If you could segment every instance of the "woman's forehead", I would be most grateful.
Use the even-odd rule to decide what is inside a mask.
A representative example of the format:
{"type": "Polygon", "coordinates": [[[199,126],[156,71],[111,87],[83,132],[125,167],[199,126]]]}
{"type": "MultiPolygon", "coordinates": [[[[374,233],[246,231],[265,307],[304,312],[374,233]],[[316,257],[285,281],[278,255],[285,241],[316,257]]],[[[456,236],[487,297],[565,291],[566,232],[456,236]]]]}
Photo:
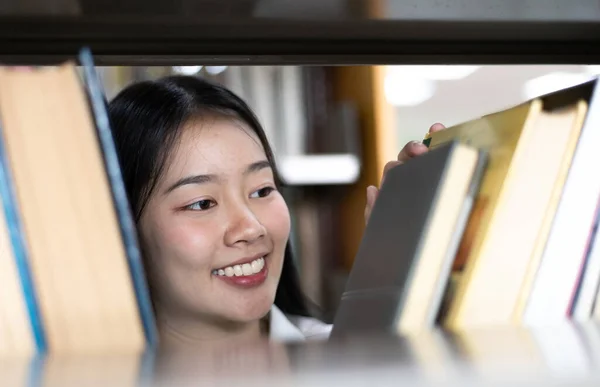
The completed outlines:
{"type": "Polygon", "coordinates": [[[234,169],[238,166],[266,159],[266,154],[257,134],[248,126],[238,120],[227,118],[211,118],[209,119],[196,119],[187,123],[182,131],[180,140],[174,151],[171,159],[174,167],[186,169],[190,168],[195,170],[208,168],[213,169],[234,169]]]}

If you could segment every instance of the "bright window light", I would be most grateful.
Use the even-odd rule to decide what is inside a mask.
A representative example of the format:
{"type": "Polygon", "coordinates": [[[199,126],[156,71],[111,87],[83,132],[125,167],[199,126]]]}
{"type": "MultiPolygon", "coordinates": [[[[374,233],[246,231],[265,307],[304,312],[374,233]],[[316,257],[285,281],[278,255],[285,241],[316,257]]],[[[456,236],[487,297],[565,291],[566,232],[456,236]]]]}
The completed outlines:
{"type": "Polygon", "coordinates": [[[600,65],[588,65],[584,67],[588,73],[595,75],[600,75],[600,65]]]}
{"type": "Polygon", "coordinates": [[[416,106],[428,100],[434,95],[436,87],[435,82],[431,80],[414,76],[407,76],[396,73],[390,73],[386,75],[384,82],[384,93],[387,100],[391,105],[398,106],[416,106]]]}
{"type": "Polygon", "coordinates": [[[593,77],[589,74],[583,73],[559,72],[553,72],[530,80],[525,83],[523,89],[523,95],[528,100],[562,89],[577,85],[591,79],[593,77]]]}

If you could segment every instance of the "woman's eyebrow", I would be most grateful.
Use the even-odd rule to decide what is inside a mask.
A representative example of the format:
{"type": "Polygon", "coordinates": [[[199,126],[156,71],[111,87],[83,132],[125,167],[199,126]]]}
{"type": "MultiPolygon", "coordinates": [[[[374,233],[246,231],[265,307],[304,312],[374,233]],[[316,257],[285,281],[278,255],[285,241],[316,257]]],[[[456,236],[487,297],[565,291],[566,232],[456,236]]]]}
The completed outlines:
{"type": "Polygon", "coordinates": [[[207,174],[205,175],[197,175],[189,176],[182,178],[170,186],[165,190],[164,194],[167,194],[180,187],[185,185],[194,184],[202,184],[218,180],[217,176],[213,174],[207,174]]]}
{"type": "MultiPolygon", "coordinates": [[[[165,190],[164,194],[167,194],[178,188],[182,186],[193,184],[204,184],[209,182],[213,182],[219,180],[218,176],[213,174],[205,174],[201,175],[194,175],[185,177],[180,179],[165,190]]],[[[266,160],[260,160],[262,161],[255,162],[248,165],[244,171],[245,176],[246,175],[257,172],[266,168],[271,168],[271,164],[266,160]]]]}
{"type": "Polygon", "coordinates": [[[257,172],[263,169],[267,168],[271,168],[271,164],[266,160],[263,160],[249,164],[244,172],[245,175],[257,172]]]}

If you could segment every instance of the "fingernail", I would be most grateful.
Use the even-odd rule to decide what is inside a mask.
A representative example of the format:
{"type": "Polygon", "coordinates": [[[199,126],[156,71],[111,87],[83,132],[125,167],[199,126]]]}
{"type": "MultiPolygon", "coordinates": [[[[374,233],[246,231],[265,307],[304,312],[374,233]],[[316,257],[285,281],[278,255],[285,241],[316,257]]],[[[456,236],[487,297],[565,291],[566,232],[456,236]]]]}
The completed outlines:
{"type": "Polygon", "coordinates": [[[375,187],[373,185],[369,185],[367,188],[367,192],[366,193],[367,197],[369,200],[372,199],[374,190],[375,187]]]}
{"type": "Polygon", "coordinates": [[[421,148],[426,147],[421,141],[412,141],[411,143],[412,147],[417,148],[421,148]]]}
{"type": "Polygon", "coordinates": [[[430,129],[430,132],[433,131],[445,129],[445,126],[441,123],[436,123],[432,125],[430,129]]]}

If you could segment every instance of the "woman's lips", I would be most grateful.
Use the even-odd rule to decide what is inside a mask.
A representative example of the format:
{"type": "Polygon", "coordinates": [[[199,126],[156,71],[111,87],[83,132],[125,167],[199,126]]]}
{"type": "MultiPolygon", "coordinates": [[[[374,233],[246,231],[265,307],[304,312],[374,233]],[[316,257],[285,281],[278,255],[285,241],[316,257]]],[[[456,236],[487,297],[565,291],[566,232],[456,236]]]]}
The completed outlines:
{"type": "Polygon", "coordinates": [[[262,257],[255,260],[250,263],[246,263],[242,265],[234,265],[217,271],[213,271],[213,275],[224,282],[237,287],[249,288],[258,286],[265,282],[268,274],[268,266],[266,257],[262,257]]]}

